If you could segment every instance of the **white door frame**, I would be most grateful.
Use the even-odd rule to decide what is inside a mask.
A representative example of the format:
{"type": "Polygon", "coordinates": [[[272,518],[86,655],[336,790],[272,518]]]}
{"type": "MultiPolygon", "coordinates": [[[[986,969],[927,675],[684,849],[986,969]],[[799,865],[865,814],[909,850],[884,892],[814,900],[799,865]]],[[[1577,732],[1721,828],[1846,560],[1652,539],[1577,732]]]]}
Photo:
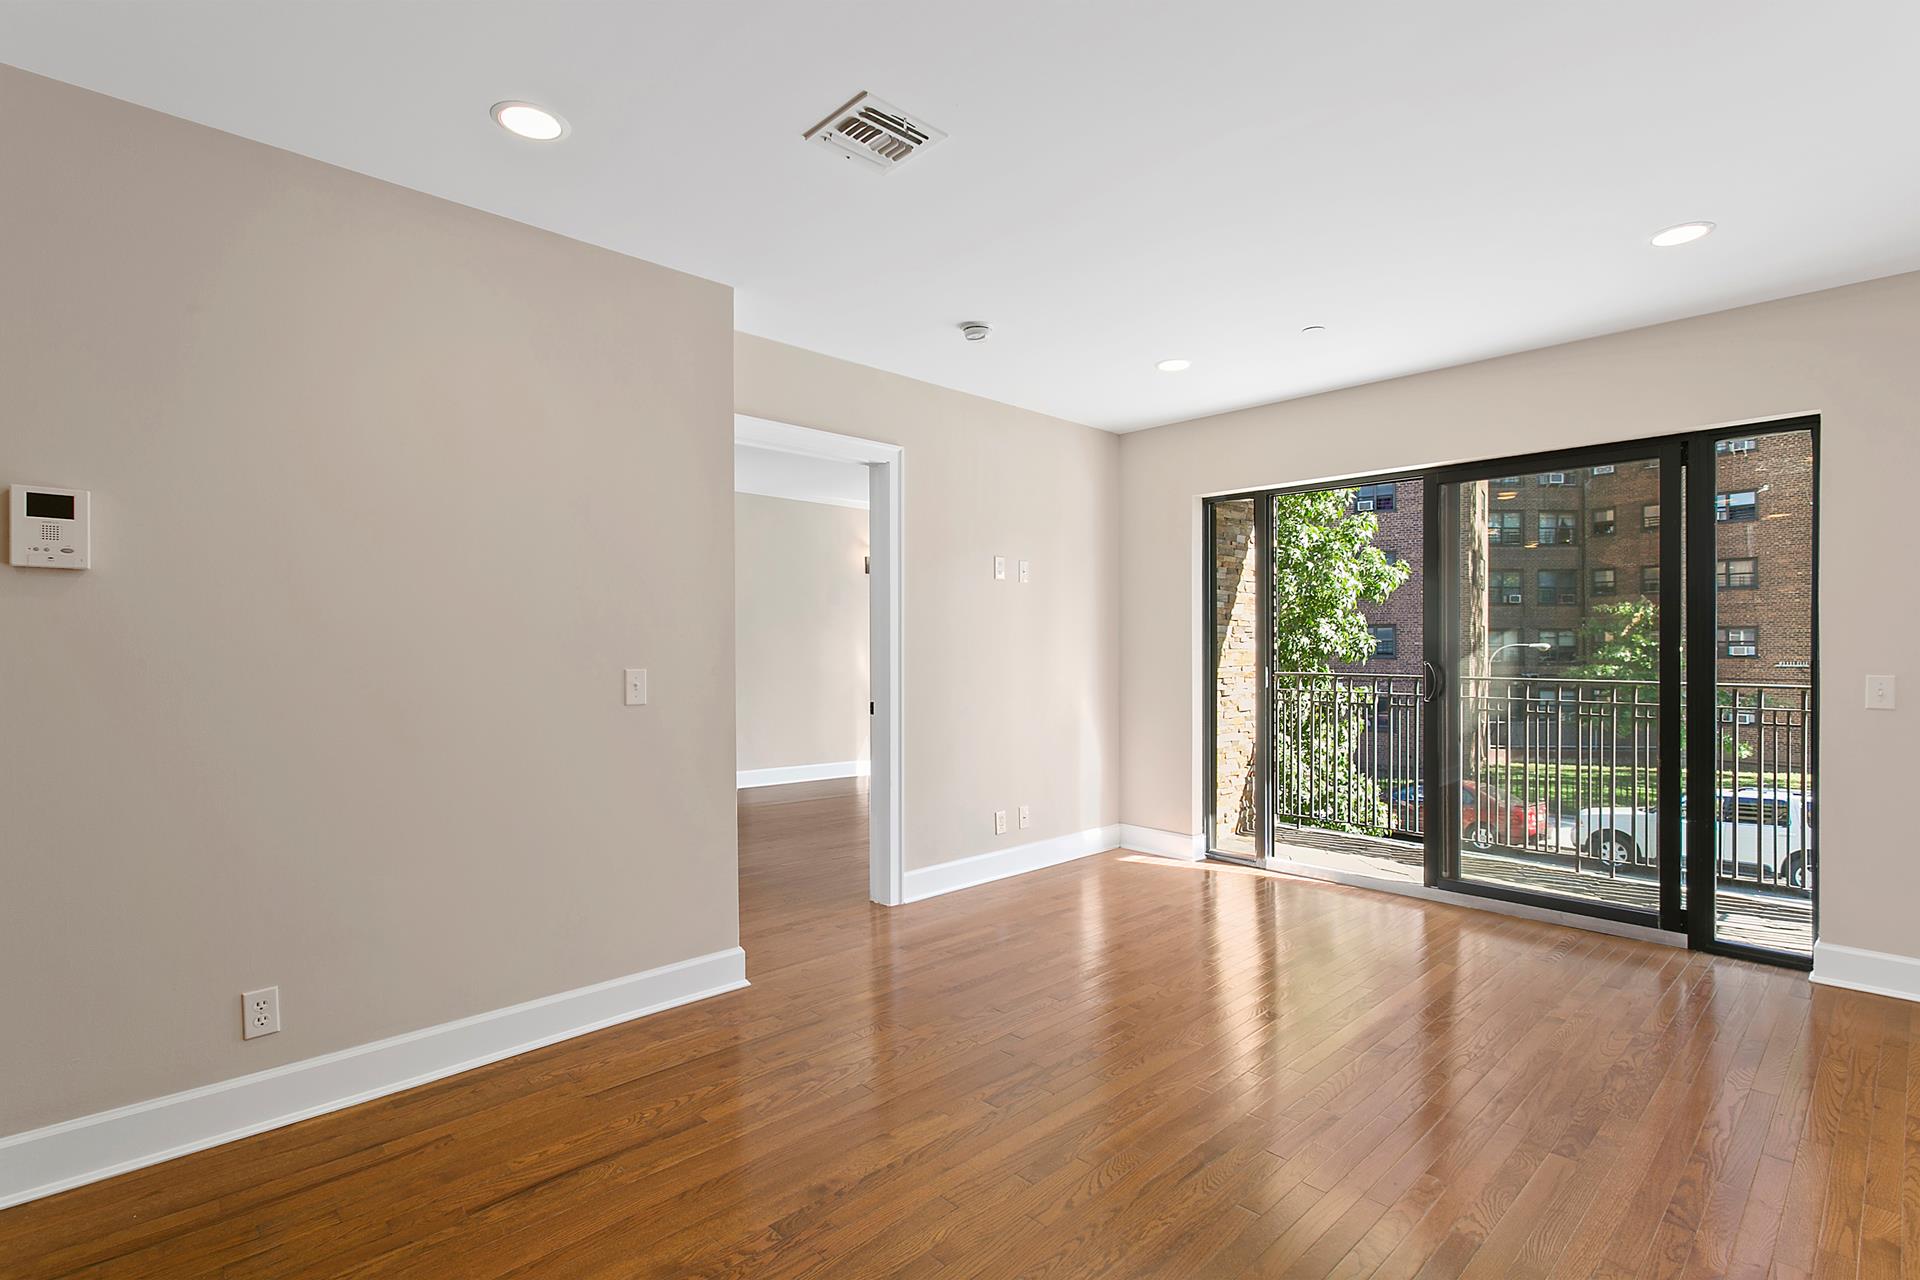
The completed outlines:
{"type": "Polygon", "coordinates": [[[869,472],[870,606],[870,680],[874,705],[871,729],[870,830],[870,896],[875,902],[891,906],[905,902],[903,798],[904,790],[903,675],[904,629],[903,587],[904,571],[903,450],[901,446],[742,415],[735,415],[735,443],[810,457],[865,464],[869,472]]]}

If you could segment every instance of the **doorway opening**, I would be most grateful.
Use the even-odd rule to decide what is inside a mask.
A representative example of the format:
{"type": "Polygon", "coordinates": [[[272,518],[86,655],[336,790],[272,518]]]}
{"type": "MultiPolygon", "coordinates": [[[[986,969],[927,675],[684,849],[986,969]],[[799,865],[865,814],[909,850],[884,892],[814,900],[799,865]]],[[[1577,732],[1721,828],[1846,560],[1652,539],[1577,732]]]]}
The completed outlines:
{"type": "Polygon", "coordinates": [[[1468,896],[1683,939],[1698,948],[1807,968],[1816,931],[1817,628],[1814,612],[1818,420],[1794,419],[1323,486],[1222,496],[1206,502],[1208,856],[1468,896]]]}
{"type": "Polygon", "coordinates": [[[845,890],[890,906],[904,901],[901,722],[902,450],[897,446],[739,415],[735,420],[736,578],[736,741],[743,850],[777,848],[793,866],[743,868],[742,873],[845,878],[845,890]],[[865,858],[851,856],[863,826],[865,858]],[[770,823],[779,826],[779,840],[760,839],[770,823]]]}

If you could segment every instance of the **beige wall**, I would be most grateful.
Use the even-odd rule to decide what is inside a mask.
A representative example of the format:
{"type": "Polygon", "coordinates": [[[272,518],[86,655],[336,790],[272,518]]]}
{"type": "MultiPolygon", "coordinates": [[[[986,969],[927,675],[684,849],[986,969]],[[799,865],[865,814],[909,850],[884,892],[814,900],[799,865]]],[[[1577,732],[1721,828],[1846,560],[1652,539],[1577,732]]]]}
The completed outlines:
{"type": "Polygon", "coordinates": [[[869,578],[863,566],[868,550],[868,513],[862,509],[756,495],[735,494],[736,750],[740,771],[869,759],[869,578]]]}
{"type": "Polygon", "coordinates": [[[917,868],[1117,822],[1118,522],[1118,438],[1106,433],[747,335],[735,337],[736,407],[745,414],[904,446],[906,864],[917,868]],[[990,565],[996,554],[1032,560],[1033,582],[993,581],[990,565]],[[1034,825],[994,836],[991,812],[1031,804],[1034,825]]]}
{"type": "Polygon", "coordinates": [[[730,294],[725,288],[0,67],[0,477],[92,489],[96,569],[77,574],[0,567],[0,1134],[215,1080],[732,946],[737,936],[734,820],[730,294]],[[270,983],[281,987],[285,1031],[243,1044],[237,994],[270,983]],[[622,706],[622,667],[651,669],[652,705],[622,706]]]}
{"type": "Polygon", "coordinates": [[[1684,431],[1705,426],[1815,412],[1822,416],[1820,574],[1822,719],[1822,941],[1908,955],[1920,954],[1920,858],[1897,806],[1920,764],[1911,705],[1891,713],[1862,710],[1864,675],[1893,672],[1920,684],[1920,610],[1910,590],[1914,483],[1920,459],[1920,275],[1909,275],[1129,435],[1122,438],[1123,821],[1185,834],[1201,830],[1197,758],[1198,495],[1684,431]]]}

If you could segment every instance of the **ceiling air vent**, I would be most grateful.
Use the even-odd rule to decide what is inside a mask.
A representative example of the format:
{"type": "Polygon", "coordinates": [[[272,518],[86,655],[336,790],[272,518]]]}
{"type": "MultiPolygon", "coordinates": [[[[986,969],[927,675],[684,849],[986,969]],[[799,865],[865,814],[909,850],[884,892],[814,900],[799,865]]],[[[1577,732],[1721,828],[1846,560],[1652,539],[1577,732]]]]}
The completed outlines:
{"type": "Polygon", "coordinates": [[[891,171],[922,150],[947,137],[944,132],[863,91],[803,135],[808,139],[851,158],[859,159],[883,171],[891,171]]]}

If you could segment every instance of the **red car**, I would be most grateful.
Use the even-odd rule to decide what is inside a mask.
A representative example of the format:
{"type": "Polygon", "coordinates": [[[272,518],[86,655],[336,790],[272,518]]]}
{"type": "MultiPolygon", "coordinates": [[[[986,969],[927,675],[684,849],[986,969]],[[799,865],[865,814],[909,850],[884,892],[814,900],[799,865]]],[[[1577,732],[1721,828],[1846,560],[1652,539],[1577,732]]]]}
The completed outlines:
{"type": "MultiPolygon", "coordinates": [[[[1463,844],[1483,853],[1499,846],[1523,846],[1539,838],[1549,825],[1545,801],[1537,801],[1530,805],[1519,802],[1489,786],[1464,780],[1460,785],[1461,828],[1463,844]]],[[[1423,788],[1416,785],[1402,788],[1391,796],[1389,802],[1396,812],[1404,805],[1418,808],[1419,830],[1427,829],[1423,788]]]]}

